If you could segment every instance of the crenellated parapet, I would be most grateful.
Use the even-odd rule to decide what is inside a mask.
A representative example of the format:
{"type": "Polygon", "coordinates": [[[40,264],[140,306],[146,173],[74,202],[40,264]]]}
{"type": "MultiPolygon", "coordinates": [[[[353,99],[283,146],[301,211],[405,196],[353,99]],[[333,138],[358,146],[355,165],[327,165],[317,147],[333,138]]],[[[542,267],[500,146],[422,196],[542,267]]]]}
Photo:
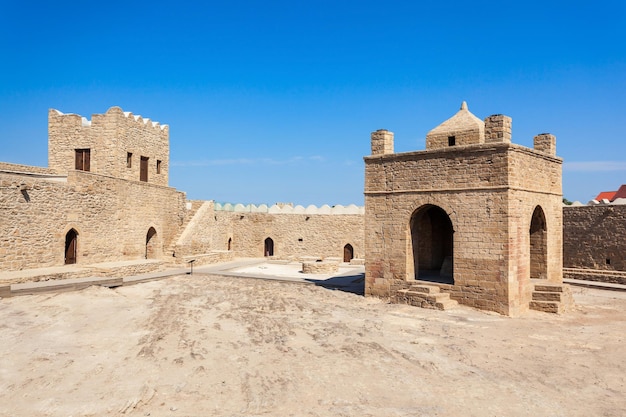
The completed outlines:
{"type": "Polygon", "coordinates": [[[626,205],[626,198],[618,198],[612,201],[607,199],[595,200],[596,199],[591,200],[585,205],[578,201],[575,201],[570,204],[564,204],[563,207],[576,207],[599,206],[608,206],[615,205],[617,206],[626,205]]]}
{"type": "Polygon", "coordinates": [[[127,180],[142,181],[167,186],[169,166],[169,127],[130,112],[124,112],[120,107],[112,107],[103,114],[93,114],[91,120],[76,114],[66,114],[54,109],[49,110],[49,168],[60,175],[76,169],[127,180]]]}
{"type": "Polygon", "coordinates": [[[360,215],[364,214],[364,207],[352,204],[347,206],[339,205],[330,206],[328,205],[323,205],[319,207],[312,205],[305,207],[301,205],[283,204],[276,204],[269,206],[265,204],[256,205],[252,204],[247,204],[215,203],[214,208],[217,211],[222,211],[256,213],[283,214],[309,214],[332,215],[360,215]]]}

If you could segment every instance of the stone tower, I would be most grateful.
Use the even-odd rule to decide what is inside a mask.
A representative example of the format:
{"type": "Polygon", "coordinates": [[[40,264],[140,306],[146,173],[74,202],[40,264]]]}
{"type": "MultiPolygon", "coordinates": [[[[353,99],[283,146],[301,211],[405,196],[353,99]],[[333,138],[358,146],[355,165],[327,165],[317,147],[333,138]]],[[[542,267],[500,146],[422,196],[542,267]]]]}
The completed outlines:
{"type": "Polygon", "coordinates": [[[459,112],[426,134],[426,150],[402,153],[393,153],[393,133],[381,130],[372,133],[372,155],[365,157],[365,207],[366,295],[394,298],[401,291],[422,280],[437,286],[460,303],[509,315],[517,315],[531,307],[535,284],[556,285],[562,284],[562,160],[555,155],[555,137],[548,134],[537,135],[533,149],[511,144],[511,118],[501,115],[489,116],[483,121],[472,114],[464,101],[459,112]]]}
{"type": "Polygon", "coordinates": [[[164,186],[168,186],[169,154],[169,127],[128,112],[124,112],[118,107],[112,107],[104,114],[94,114],[90,120],[75,114],[65,114],[53,109],[49,109],[49,168],[55,172],[64,175],[75,169],[127,180],[141,181],[164,186]]]}

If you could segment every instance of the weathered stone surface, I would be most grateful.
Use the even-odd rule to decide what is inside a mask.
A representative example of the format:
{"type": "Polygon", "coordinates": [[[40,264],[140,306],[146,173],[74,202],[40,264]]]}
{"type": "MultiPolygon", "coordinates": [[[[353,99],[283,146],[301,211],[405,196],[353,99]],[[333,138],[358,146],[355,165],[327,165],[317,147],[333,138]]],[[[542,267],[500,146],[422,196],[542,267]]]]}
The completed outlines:
{"type": "Polygon", "coordinates": [[[563,249],[564,253],[564,267],[568,268],[589,270],[589,276],[601,276],[599,271],[607,271],[605,277],[606,282],[624,283],[617,276],[613,275],[616,280],[611,280],[611,271],[626,271],[626,259],[624,245],[626,241],[626,205],[592,205],[572,207],[568,206],[563,207],[564,235],[563,249]]]}
{"type": "MultiPolygon", "coordinates": [[[[0,162],[0,271],[17,271],[36,268],[61,266],[65,264],[66,237],[71,230],[77,234],[76,270],[53,273],[46,279],[64,279],[87,273],[97,276],[112,273],[127,274],[148,272],[172,264],[182,266],[193,259],[196,265],[230,260],[237,256],[264,257],[266,239],[273,239],[273,259],[289,259],[311,254],[322,259],[332,257],[342,259],[348,244],[353,257],[364,258],[362,208],[354,206],[305,207],[281,203],[271,207],[238,204],[232,207],[220,206],[217,211],[213,201],[187,201],[184,193],[168,187],[169,151],[168,127],[113,107],[104,114],[94,114],[90,121],[78,115],[49,110],[49,169],[0,162]],[[147,258],[158,259],[162,262],[98,268],[94,264],[115,261],[134,261],[147,258]],[[89,171],[76,169],[76,149],[89,149],[89,171]],[[148,158],[147,182],[140,179],[141,156],[148,158]]],[[[42,278],[36,275],[25,275],[6,279],[13,283],[42,278]]]]}
{"type": "Polygon", "coordinates": [[[319,262],[302,262],[302,272],[306,274],[330,274],[337,273],[339,269],[339,263],[330,261],[323,261],[319,262]]]}
{"type": "MultiPolygon", "coordinates": [[[[507,143],[510,127],[510,118],[493,116],[489,121],[490,143],[485,143],[484,122],[469,113],[465,104],[455,116],[428,133],[426,151],[365,156],[365,217],[366,295],[393,298],[398,290],[409,288],[413,281],[435,273],[442,290],[461,303],[510,315],[516,315],[528,309],[532,290],[530,279],[535,274],[549,282],[562,283],[562,255],[561,160],[545,152],[507,143]],[[452,265],[444,265],[445,256],[452,256],[452,265]],[[538,263],[540,268],[530,268],[538,263]],[[531,233],[533,225],[537,230],[531,233]]],[[[378,140],[376,131],[371,140],[378,140]]]]}

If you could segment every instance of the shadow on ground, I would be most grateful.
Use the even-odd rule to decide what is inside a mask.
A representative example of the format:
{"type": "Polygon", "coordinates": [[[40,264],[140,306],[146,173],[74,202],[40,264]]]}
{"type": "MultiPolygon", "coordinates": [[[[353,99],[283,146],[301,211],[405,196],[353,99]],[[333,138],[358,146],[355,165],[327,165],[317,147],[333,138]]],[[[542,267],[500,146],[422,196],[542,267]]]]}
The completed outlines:
{"type": "Polygon", "coordinates": [[[365,273],[360,273],[356,274],[331,277],[325,280],[304,279],[307,281],[327,289],[336,290],[360,295],[364,295],[364,289],[365,273]]]}

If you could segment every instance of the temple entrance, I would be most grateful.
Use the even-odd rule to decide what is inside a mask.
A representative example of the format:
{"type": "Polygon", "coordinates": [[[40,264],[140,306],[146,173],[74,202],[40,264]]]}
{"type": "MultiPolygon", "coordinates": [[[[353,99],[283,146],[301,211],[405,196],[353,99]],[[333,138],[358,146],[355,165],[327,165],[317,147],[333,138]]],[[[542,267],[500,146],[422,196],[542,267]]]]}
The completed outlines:
{"type": "Polygon", "coordinates": [[[67,232],[65,240],[65,259],[64,264],[75,264],[77,259],[77,240],[78,234],[75,229],[71,229],[71,230],[67,232]]]}
{"type": "Polygon", "coordinates": [[[415,211],[411,217],[410,224],[413,263],[416,279],[448,284],[454,284],[453,271],[453,228],[450,218],[444,210],[434,205],[425,205],[415,211]]]}
{"type": "Polygon", "coordinates": [[[354,251],[352,245],[348,244],[347,243],[344,247],[343,252],[343,262],[345,262],[349,263],[354,257],[354,251]]]}
{"type": "Polygon", "coordinates": [[[152,227],[148,231],[146,236],[145,259],[150,259],[157,258],[157,234],[156,230],[152,227]]]}
{"type": "Polygon", "coordinates": [[[533,213],[530,226],[530,242],[529,246],[530,254],[530,279],[547,279],[547,228],[545,215],[541,207],[537,206],[533,213]]]}
{"type": "Polygon", "coordinates": [[[274,243],[272,239],[268,237],[268,238],[265,239],[264,244],[264,256],[269,257],[274,256],[274,243]]]}

